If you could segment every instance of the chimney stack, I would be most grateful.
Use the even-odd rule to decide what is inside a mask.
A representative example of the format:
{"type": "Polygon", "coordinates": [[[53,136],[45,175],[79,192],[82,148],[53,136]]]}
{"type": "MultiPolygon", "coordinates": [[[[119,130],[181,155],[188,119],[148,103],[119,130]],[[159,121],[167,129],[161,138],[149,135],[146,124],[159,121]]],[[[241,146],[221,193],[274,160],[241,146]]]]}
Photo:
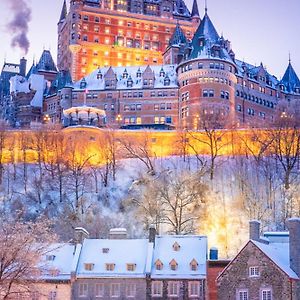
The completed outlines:
{"type": "Polygon", "coordinates": [[[20,59],[20,75],[24,77],[26,76],[26,69],[27,61],[24,57],[20,59]]]}
{"type": "Polygon", "coordinates": [[[110,230],[109,235],[109,239],[113,240],[118,239],[127,239],[127,232],[126,228],[113,228],[111,229],[110,230]]]}
{"type": "Polygon", "coordinates": [[[249,239],[256,241],[260,241],[260,222],[256,220],[251,220],[249,223],[249,239]]]}
{"type": "Polygon", "coordinates": [[[292,218],[288,220],[289,237],[289,241],[290,261],[290,266],[293,271],[300,277],[300,218],[292,218]]]}
{"type": "Polygon", "coordinates": [[[156,230],[155,225],[151,224],[149,227],[149,242],[155,244],[155,242],[156,230]]]}
{"type": "Polygon", "coordinates": [[[89,237],[89,232],[85,229],[82,227],[76,227],[75,230],[75,244],[77,243],[82,244],[84,239],[89,237]]]}

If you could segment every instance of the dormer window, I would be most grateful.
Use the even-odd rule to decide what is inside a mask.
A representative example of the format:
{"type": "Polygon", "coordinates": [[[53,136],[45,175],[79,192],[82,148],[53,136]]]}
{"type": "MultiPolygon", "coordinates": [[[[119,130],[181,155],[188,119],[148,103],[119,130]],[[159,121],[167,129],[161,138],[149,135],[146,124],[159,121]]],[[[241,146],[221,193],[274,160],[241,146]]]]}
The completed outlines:
{"type": "Polygon", "coordinates": [[[176,271],[178,267],[178,264],[177,263],[174,259],[169,263],[171,270],[176,271]]]}
{"type": "Polygon", "coordinates": [[[179,251],[180,250],[180,246],[176,241],[173,245],[173,250],[175,251],[179,251]]]}
{"type": "Polygon", "coordinates": [[[165,76],[165,72],[162,67],[159,74],[160,77],[164,77],[165,76]]]}
{"type": "Polygon", "coordinates": [[[164,80],[164,86],[169,86],[170,84],[170,79],[167,75],[164,80]]]}
{"type": "Polygon", "coordinates": [[[198,267],[198,264],[196,260],[194,258],[190,263],[190,267],[192,271],[197,271],[198,267]]]}
{"type": "Polygon", "coordinates": [[[46,255],[46,261],[54,261],[56,256],[54,255],[46,255]]]}
{"type": "Polygon", "coordinates": [[[100,70],[99,71],[97,74],[97,79],[99,79],[97,80],[102,79],[103,76],[100,70]]]}
{"type": "Polygon", "coordinates": [[[109,248],[102,248],[102,253],[106,254],[109,253],[109,248]]]}
{"type": "Polygon", "coordinates": [[[128,77],[128,73],[126,69],[125,69],[122,76],[124,78],[122,79],[127,79],[128,77]]]}
{"type": "Polygon", "coordinates": [[[162,270],[163,268],[163,264],[159,259],[155,262],[156,270],[162,270]]]}
{"type": "Polygon", "coordinates": [[[94,268],[94,264],[92,263],[85,263],[84,265],[84,269],[87,271],[92,271],[94,268]]]}
{"type": "Polygon", "coordinates": [[[85,78],[83,78],[80,83],[80,89],[85,89],[87,85],[85,78]]]}
{"type": "Polygon", "coordinates": [[[142,74],[140,68],[139,68],[136,75],[137,78],[141,78],[142,74]]]}
{"type": "Polygon", "coordinates": [[[133,85],[133,81],[131,77],[130,75],[127,81],[127,87],[132,87],[133,85]]]}
{"type": "Polygon", "coordinates": [[[128,264],[127,265],[127,271],[135,271],[136,267],[136,264],[130,263],[128,264]]]}
{"type": "Polygon", "coordinates": [[[106,266],[106,271],[114,271],[115,267],[115,264],[111,263],[108,263],[104,266],[106,266]]]}

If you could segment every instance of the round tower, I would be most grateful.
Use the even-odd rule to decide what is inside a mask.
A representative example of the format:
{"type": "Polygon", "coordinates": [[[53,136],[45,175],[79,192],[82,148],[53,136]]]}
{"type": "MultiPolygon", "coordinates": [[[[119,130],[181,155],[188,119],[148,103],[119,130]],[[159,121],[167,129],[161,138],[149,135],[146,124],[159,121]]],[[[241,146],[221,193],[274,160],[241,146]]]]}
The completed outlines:
{"type": "Polygon", "coordinates": [[[206,128],[223,128],[231,125],[234,115],[234,109],[235,87],[237,80],[235,75],[236,67],[234,62],[225,48],[224,40],[220,38],[206,13],[192,40],[191,46],[187,51],[185,55],[185,59],[178,65],[177,70],[179,85],[179,125],[183,128],[196,130],[206,128]]]}

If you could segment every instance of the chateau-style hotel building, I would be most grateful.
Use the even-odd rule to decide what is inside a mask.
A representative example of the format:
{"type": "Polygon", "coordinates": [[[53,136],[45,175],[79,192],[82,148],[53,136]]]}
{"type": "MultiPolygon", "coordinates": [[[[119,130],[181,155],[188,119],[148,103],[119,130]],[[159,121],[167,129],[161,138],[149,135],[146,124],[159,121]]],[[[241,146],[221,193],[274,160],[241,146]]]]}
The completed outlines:
{"type": "Polygon", "coordinates": [[[290,62],[281,81],[267,71],[263,64],[255,66],[238,59],[232,48],[231,43],[217,32],[206,9],[203,18],[199,15],[197,0],[194,1],[190,12],[183,0],[71,0],[69,5],[64,1],[58,27],[58,43],[57,76],[49,85],[44,101],[42,112],[47,122],[62,123],[67,126],[87,123],[98,126],[113,126],[119,128],[149,128],[172,129],[176,128],[199,129],[208,126],[221,128],[232,126],[243,128],[250,126],[263,126],[274,123],[278,117],[298,114],[296,102],[300,100],[300,81],[290,62]]]}

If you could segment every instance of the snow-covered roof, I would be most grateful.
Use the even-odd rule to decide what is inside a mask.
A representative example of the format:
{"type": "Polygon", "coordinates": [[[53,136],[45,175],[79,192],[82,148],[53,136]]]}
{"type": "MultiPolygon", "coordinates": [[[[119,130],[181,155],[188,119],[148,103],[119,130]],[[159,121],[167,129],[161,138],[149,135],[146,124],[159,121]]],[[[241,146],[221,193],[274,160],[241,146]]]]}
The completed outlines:
{"type": "Polygon", "coordinates": [[[147,258],[148,246],[148,239],[122,239],[117,240],[103,239],[85,239],[82,248],[77,268],[77,277],[85,278],[86,277],[90,278],[107,277],[145,277],[145,270],[147,258]],[[136,268],[132,271],[127,271],[127,264],[134,264],[136,268]],[[110,271],[106,270],[106,264],[114,264],[114,270],[110,271]],[[93,264],[93,269],[89,271],[85,269],[85,264],[93,264]]]}
{"type": "Polygon", "coordinates": [[[105,89],[105,76],[108,71],[110,72],[112,71],[116,76],[117,82],[116,89],[141,89],[143,86],[143,75],[142,75],[147,68],[154,72],[154,88],[171,88],[177,87],[176,65],[158,65],[156,66],[140,66],[118,67],[109,67],[101,68],[97,69],[82,79],[78,81],[73,84],[73,88],[76,90],[93,90],[93,91],[105,89]],[[170,84],[166,86],[164,85],[164,81],[167,76],[170,80],[170,84]],[[132,86],[128,87],[127,83],[130,78],[132,81],[132,86]],[[81,86],[82,81],[86,82],[85,87],[81,86]],[[160,70],[163,70],[165,74],[163,77],[160,70]],[[122,75],[127,72],[126,76],[122,75]]]}
{"type": "Polygon", "coordinates": [[[8,63],[4,63],[3,67],[2,72],[14,73],[19,74],[20,70],[20,65],[18,64],[8,63]]]}
{"type": "Polygon", "coordinates": [[[74,245],[62,243],[54,243],[50,248],[48,253],[42,258],[41,267],[42,272],[41,276],[43,280],[70,280],[71,276],[71,272],[76,264],[76,258],[78,257],[78,253],[80,249],[77,245],[76,249],[74,245]]]}
{"type": "Polygon", "coordinates": [[[252,240],[253,244],[255,245],[266,255],[283,271],[291,278],[294,279],[300,279],[297,275],[290,267],[289,243],[271,243],[267,244],[258,242],[252,240]]]}
{"type": "Polygon", "coordinates": [[[201,236],[188,236],[190,235],[182,236],[179,235],[175,236],[157,236],[155,242],[155,248],[152,263],[151,278],[173,278],[200,279],[206,277],[207,243],[207,237],[201,236]],[[197,260],[198,266],[196,271],[192,271],[190,264],[193,260],[197,260]],[[161,270],[157,270],[155,263],[158,260],[164,264],[161,270]],[[170,263],[174,259],[177,264],[176,270],[171,270],[170,263]],[[172,248],[176,242],[180,247],[177,252],[172,248]]]}

